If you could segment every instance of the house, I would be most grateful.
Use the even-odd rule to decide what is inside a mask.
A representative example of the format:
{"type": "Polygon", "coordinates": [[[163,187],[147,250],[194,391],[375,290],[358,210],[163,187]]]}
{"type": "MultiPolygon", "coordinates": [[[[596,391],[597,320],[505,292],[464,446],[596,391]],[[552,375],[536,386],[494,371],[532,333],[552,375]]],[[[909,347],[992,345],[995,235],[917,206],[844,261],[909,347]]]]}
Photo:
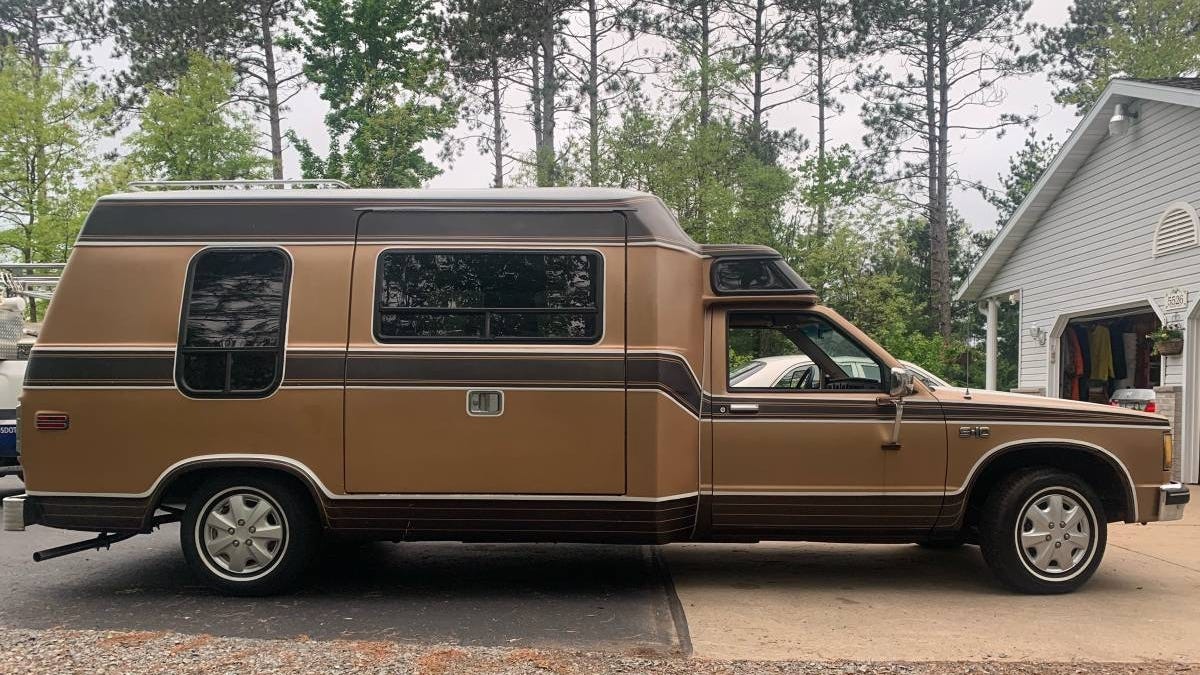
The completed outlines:
{"type": "Polygon", "coordinates": [[[1197,214],[1200,204],[1200,78],[1157,80],[1114,80],[1087,114],[956,293],[959,299],[978,301],[988,323],[987,386],[995,389],[997,307],[1002,302],[1019,302],[1019,392],[1105,402],[1119,388],[1154,389],[1157,411],[1172,419],[1176,448],[1175,477],[1196,483],[1200,472],[1200,287],[1200,243],[1197,214]],[[1182,354],[1158,356],[1146,334],[1163,326],[1178,326],[1184,333],[1182,354]]]}

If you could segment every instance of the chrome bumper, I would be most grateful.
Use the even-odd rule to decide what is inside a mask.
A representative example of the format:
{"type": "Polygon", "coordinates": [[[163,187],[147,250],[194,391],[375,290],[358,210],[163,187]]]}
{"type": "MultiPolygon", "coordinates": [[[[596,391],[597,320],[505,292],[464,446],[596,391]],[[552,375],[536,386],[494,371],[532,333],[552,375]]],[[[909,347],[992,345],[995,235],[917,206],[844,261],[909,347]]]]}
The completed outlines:
{"type": "Polygon", "coordinates": [[[25,503],[26,495],[22,494],[7,497],[3,499],[3,531],[24,531],[26,523],[25,514],[25,503]]]}
{"type": "Polygon", "coordinates": [[[1190,499],[1190,493],[1188,488],[1180,483],[1173,482],[1159,486],[1159,501],[1158,520],[1165,521],[1178,520],[1182,518],[1184,509],[1190,499]]]}

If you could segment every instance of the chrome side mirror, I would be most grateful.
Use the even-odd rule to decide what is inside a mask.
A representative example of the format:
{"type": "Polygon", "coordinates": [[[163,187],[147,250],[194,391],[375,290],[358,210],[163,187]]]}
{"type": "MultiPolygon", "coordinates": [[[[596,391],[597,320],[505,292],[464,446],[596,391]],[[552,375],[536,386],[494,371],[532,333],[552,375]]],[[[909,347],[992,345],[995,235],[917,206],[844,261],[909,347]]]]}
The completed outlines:
{"type": "Polygon", "coordinates": [[[914,378],[913,373],[905,368],[896,366],[890,369],[888,383],[888,393],[891,398],[901,398],[912,395],[915,391],[914,378]]]}

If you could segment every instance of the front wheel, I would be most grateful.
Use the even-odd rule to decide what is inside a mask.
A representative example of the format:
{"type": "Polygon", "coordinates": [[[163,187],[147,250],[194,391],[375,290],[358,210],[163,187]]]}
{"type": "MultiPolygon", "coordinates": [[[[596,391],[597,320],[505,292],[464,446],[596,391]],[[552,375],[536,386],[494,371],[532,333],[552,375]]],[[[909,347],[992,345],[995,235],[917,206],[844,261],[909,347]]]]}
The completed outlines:
{"type": "Polygon", "coordinates": [[[985,561],[999,580],[1016,591],[1034,594],[1054,594],[1071,592],[1083,585],[1094,573],[1101,561],[1106,544],[1107,522],[1102,502],[1089,485],[1075,475],[1052,469],[1040,469],[1013,475],[1000,483],[985,502],[980,521],[980,545],[985,561]]]}
{"type": "Polygon", "coordinates": [[[311,500],[306,493],[292,484],[271,476],[251,476],[246,477],[220,476],[204,482],[193,494],[183,515],[181,526],[181,542],[185,558],[195,574],[208,585],[225,594],[252,596],[277,593],[292,587],[300,578],[316,550],[319,539],[319,527],[311,500]]]}

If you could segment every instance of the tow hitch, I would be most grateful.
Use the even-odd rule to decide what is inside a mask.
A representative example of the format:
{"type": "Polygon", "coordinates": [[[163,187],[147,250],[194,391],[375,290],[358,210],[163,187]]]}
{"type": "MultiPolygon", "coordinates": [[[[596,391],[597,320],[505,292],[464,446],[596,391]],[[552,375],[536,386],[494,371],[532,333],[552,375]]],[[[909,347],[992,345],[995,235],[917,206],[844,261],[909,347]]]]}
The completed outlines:
{"type": "MultiPolygon", "coordinates": [[[[123,533],[101,533],[96,538],[55,547],[33,553],[33,561],[39,562],[85,551],[107,549],[113,544],[133,537],[143,532],[127,532],[123,533]]],[[[181,519],[182,510],[171,507],[159,507],[167,513],[154,516],[151,525],[151,531],[166,523],[177,522],[181,519]]]]}
{"type": "Polygon", "coordinates": [[[135,536],[138,533],[125,533],[117,534],[102,533],[94,539],[59,546],[33,553],[33,561],[39,562],[83,551],[106,549],[112,544],[135,536]]]}

